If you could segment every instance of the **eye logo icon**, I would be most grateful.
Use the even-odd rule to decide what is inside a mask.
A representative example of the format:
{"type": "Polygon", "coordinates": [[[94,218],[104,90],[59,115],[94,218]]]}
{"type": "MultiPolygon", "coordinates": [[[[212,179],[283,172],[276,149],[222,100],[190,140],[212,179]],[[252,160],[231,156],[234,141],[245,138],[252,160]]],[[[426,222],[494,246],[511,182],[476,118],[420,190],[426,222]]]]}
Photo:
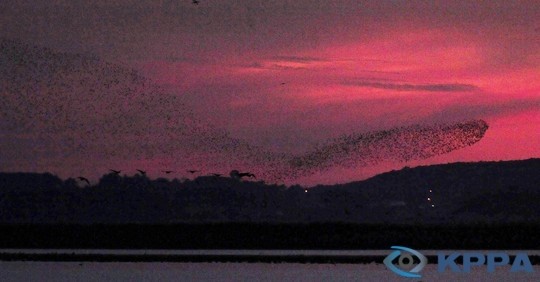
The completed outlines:
{"type": "Polygon", "coordinates": [[[409,278],[421,278],[420,271],[424,268],[427,263],[427,258],[423,255],[417,251],[406,247],[398,246],[392,246],[391,249],[395,250],[386,257],[383,262],[387,267],[389,269],[395,273],[401,276],[409,278]],[[416,256],[420,262],[418,265],[414,266],[414,260],[412,255],[416,256]],[[398,267],[392,262],[398,257],[398,267]]]}

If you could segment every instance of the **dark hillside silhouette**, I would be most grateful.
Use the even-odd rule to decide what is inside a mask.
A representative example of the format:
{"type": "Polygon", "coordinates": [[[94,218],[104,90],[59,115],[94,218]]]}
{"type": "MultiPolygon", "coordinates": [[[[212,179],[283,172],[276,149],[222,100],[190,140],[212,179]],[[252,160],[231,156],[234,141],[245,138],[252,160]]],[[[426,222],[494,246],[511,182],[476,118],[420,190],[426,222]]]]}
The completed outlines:
{"type": "Polygon", "coordinates": [[[39,188],[44,189],[60,188],[64,184],[62,180],[56,176],[49,173],[42,173],[44,174],[36,173],[0,173],[0,192],[17,191],[34,191],[39,188]]]}
{"type": "Polygon", "coordinates": [[[502,162],[460,163],[403,169],[382,174],[366,180],[347,184],[307,188],[300,186],[268,185],[261,181],[244,181],[227,177],[201,176],[193,180],[150,179],[144,175],[122,176],[114,172],[105,175],[92,185],[84,185],[72,178],[63,181],[52,174],[18,173],[0,173],[0,248],[141,248],[204,249],[215,248],[236,249],[383,249],[396,244],[429,249],[537,249],[540,232],[539,184],[540,159],[502,162]]]}
{"type": "Polygon", "coordinates": [[[191,180],[150,179],[146,175],[122,176],[114,172],[102,176],[97,183],[88,184],[74,179],[62,180],[52,174],[18,173],[0,173],[0,223],[95,223],[110,224],[137,223],[154,224],[177,223],[232,222],[287,222],[294,223],[323,222],[340,222],[382,224],[455,224],[476,222],[495,223],[521,223],[539,222],[540,208],[536,203],[540,200],[540,173],[540,159],[531,159],[522,161],[467,163],[459,163],[410,168],[385,173],[363,181],[340,185],[308,187],[299,186],[269,185],[261,181],[244,181],[238,178],[207,176],[201,176],[191,180]]]}

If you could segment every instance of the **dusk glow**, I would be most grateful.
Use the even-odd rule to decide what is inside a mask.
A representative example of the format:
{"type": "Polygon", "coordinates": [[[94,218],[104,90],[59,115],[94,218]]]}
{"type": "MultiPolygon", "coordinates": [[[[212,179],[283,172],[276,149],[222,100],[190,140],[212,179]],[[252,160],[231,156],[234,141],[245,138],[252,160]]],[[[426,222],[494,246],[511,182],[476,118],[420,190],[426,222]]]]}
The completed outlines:
{"type": "MultiPolygon", "coordinates": [[[[198,170],[228,174],[231,169],[263,171],[269,168],[258,159],[248,160],[250,153],[227,163],[238,150],[207,148],[201,140],[209,136],[251,150],[250,145],[277,154],[305,154],[316,150],[315,147],[345,135],[366,133],[414,125],[435,126],[483,119],[490,127],[477,142],[445,154],[403,161],[390,158],[372,165],[363,164],[354,167],[328,166],[324,170],[284,180],[287,184],[349,183],[390,169],[455,161],[511,160],[540,157],[540,6],[537,1],[200,1],[198,6],[189,1],[2,1],[0,5],[0,37],[51,51],[99,58],[99,75],[25,74],[41,83],[31,90],[41,93],[79,91],[67,119],[75,125],[80,119],[104,131],[89,133],[77,128],[74,141],[96,134],[95,142],[73,148],[74,152],[30,154],[42,145],[44,150],[70,148],[71,144],[59,143],[69,130],[64,128],[48,135],[40,131],[50,127],[33,122],[27,131],[12,128],[6,117],[16,116],[8,106],[17,105],[8,94],[13,81],[8,81],[6,61],[0,61],[2,97],[16,104],[0,106],[0,171],[50,171],[66,177],[83,174],[95,178],[113,166],[125,169],[145,168],[152,178],[169,169],[173,171],[198,170]],[[116,89],[106,88],[107,95],[97,95],[102,78],[112,76],[103,70],[105,62],[133,70],[142,78],[136,82],[120,77],[120,86],[132,90],[129,98],[117,98],[116,89]],[[110,111],[130,107],[121,111],[128,122],[119,121],[110,111]],[[181,130],[193,131],[193,137],[177,137],[181,130]],[[195,121],[193,128],[185,129],[178,124],[195,121]],[[134,136],[134,127],[151,137],[134,136]],[[46,81],[63,82],[69,86],[47,85],[46,81]],[[86,81],[88,85],[71,85],[73,81],[86,81]],[[78,108],[75,101],[87,106],[78,108]]],[[[62,99],[42,97],[42,102],[35,102],[40,114],[64,105],[62,99]]],[[[268,163],[277,162],[273,154],[268,163]]]]}

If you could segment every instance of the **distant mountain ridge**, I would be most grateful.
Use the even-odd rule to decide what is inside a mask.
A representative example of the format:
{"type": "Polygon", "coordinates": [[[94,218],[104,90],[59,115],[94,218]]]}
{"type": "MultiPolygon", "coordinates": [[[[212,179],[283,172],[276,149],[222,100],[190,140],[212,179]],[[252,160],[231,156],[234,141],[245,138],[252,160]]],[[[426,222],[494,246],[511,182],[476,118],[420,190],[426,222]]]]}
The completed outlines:
{"type": "Polygon", "coordinates": [[[422,224],[426,223],[449,224],[478,222],[491,223],[540,222],[540,158],[515,161],[456,163],[407,168],[381,174],[366,180],[337,185],[320,185],[307,189],[300,186],[269,185],[262,182],[240,181],[226,177],[202,176],[192,180],[181,181],[161,178],[152,180],[144,176],[129,177],[112,174],[104,175],[96,185],[86,186],[73,179],[62,180],[51,174],[23,173],[0,173],[0,223],[151,223],[155,224],[187,222],[298,222],[302,223],[322,222],[384,223],[422,224]]]}
{"type": "Polygon", "coordinates": [[[538,221],[540,214],[538,203],[540,199],[540,159],[529,159],[528,160],[489,162],[455,163],[407,168],[401,170],[384,173],[366,180],[342,185],[341,189],[348,191],[359,191],[376,202],[383,203],[379,205],[383,209],[388,206],[389,201],[399,201],[407,203],[398,211],[386,211],[407,222],[418,220],[422,221],[451,222],[485,221],[490,222],[497,221],[538,221]]]}

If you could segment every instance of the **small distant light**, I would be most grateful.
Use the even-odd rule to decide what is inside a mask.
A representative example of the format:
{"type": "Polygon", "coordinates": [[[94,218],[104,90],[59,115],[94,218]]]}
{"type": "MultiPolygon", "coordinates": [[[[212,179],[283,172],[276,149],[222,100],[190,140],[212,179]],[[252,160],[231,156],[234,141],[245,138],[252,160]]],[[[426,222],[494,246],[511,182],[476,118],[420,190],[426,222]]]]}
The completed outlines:
{"type": "Polygon", "coordinates": [[[435,207],[436,206],[432,204],[431,207],[435,207]]]}
{"type": "Polygon", "coordinates": [[[429,192],[431,193],[432,191],[430,188],[429,192]]]}
{"type": "Polygon", "coordinates": [[[303,191],[306,193],[309,191],[307,189],[303,191]]]}
{"type": "Polygon", "coordinates": [[[427,200],[430,201],[431,201],[431,198],[428,197],[427,200]]]}

